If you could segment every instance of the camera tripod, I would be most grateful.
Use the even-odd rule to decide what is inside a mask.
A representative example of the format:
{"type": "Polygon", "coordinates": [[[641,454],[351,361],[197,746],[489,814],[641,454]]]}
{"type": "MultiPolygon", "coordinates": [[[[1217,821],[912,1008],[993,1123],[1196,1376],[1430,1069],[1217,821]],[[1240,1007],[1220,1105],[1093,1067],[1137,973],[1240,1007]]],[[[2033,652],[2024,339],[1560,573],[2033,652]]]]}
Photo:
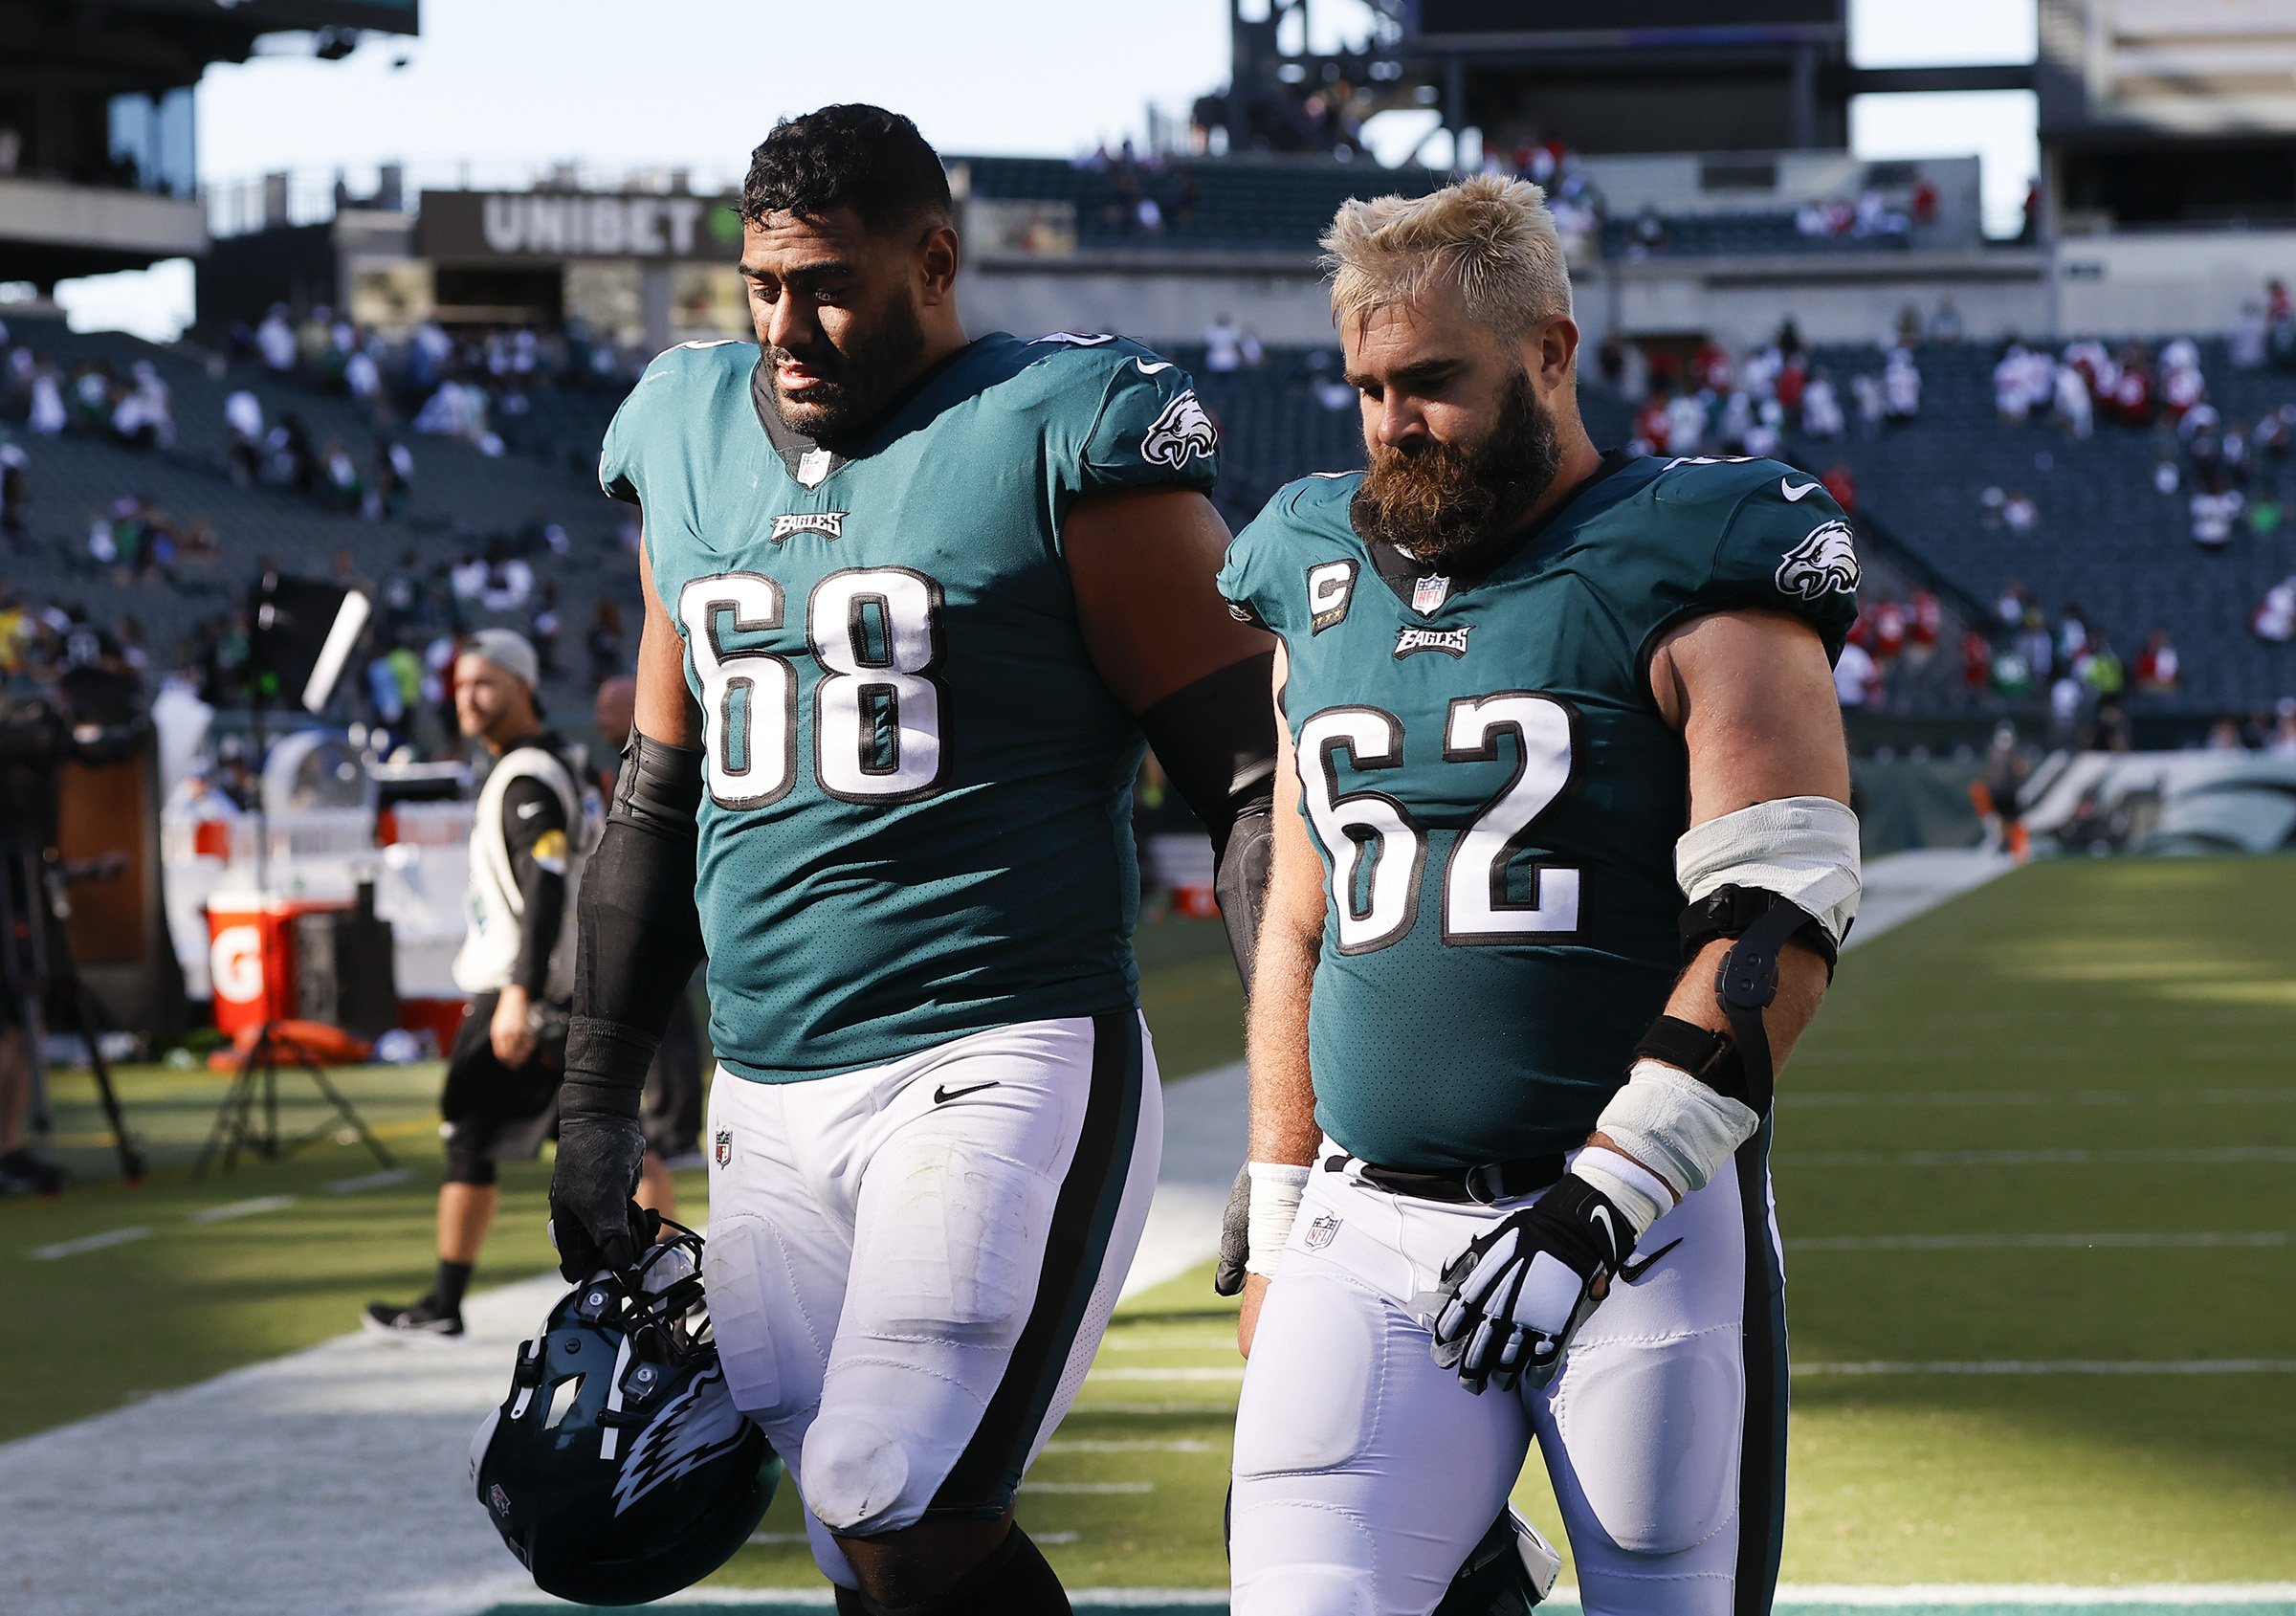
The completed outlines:
{"type": "Polygon", "coordinates": [[[62,1173],[55,1163],[54,1121],[48,1087],[45,1047],[47,1011],[53,1005],[68,1018],[85,1041],[99,1096],[109,1124],[123,1181],[134,1185],[144,1178],[144,1162],[131,1141],[100,1044],[93,996],[82,983],[61,922],[69,911],[63,886],[72,876],[116,877],[120,871],[116,862],[63,867],[51,860],[47,851],[14,840],[0,850],[0,987],[15,1009],[30,1084],[29,1119],[44,1177],[35,1186],[51,1195],[61,1187],[62,1173]]]}
{"type": "Polygon", "coordinates": [[[232,1171],[242,1149],[268,1162],[299,1150],[335,1133],[338,1122],[355,1134],[386,1170],[397,1164],[347,1098],[327,1077],[323,1069],[278,1022],[265,1022],[245,1052],[192,1173],[201,1179],[219,1153],[224,1169],[232,1171]],[[336,1114],[299,1137],[281,1142],[278,1120],[277,1075],[282,1057],[305,1070],[336,1114]]]}

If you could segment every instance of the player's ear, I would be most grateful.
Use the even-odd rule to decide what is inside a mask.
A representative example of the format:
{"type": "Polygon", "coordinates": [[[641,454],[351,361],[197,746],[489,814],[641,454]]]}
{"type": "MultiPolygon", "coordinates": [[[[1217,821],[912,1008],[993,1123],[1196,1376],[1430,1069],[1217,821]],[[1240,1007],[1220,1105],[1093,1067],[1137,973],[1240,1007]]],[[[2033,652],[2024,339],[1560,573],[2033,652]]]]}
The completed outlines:
{"type": "Polygon", "coordinates": [[[1525,336],[1523,346],[1524,365],[1537,392],[1547,395],[1567,383],[1571,377],[1581,333],[1570,316],[1562,315],[1543,321],[1525,336]]]}
{"type": "Polygon", "coordinates": [[[926,306],[933,306],[951,300],[960,257],[960,241],[955,228],[947,222],[938,222],[928,227],[919,244],[916,260],[926,306]]]}

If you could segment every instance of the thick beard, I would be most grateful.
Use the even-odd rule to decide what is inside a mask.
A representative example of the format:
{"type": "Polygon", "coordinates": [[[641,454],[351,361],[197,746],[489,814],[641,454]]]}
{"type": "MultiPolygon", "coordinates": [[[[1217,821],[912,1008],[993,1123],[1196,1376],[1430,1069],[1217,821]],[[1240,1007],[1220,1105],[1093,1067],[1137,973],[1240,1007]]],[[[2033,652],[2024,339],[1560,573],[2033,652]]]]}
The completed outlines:
{"type": "Polygon", "coordinates": [[[917,312],[906,299],[896,299],[874,327],[853,338],[849,347],[840,351],[824,338],[803,354],[772,346],[765,349],[766,374],[777,413],[788,430],[818,441],[845,437],[872,424],[908,380],[926,340],[917,312]],[[798,396],[782,391],[778,365],[785,362],[799,363],[823,374],[798,396]]]}
{"type": "Polygon", "coordinates": [[[1555,419],[1533,393],[1527,375],[1517,371],[1507,387],[1494,429],[1483,443],[1468,448],[1426,439],[1417,451],[1370,444],[1368,470],[1351,503],[1351,523],[1360,538],[1390,542],[1420,562],[1452,570],[1468,565],[1498,547],[1551,487],[1561,464],[1561,451],[1555,419]]]}

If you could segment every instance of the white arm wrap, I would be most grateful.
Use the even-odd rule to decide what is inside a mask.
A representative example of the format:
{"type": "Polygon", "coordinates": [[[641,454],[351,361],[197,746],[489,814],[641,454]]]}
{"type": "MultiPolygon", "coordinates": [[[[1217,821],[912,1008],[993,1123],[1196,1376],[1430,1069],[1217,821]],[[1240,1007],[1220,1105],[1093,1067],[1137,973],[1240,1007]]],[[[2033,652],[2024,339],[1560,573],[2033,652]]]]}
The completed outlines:
{"type": "MultiPolygon", "coordinates": [[[[1678,1198],[1703,1187],[1760,1124],[1757,1114],[1740,1101],[1725,1096],[1689,1074],[1659,1061],[1645,1059],[1633,1066],[1628,1083],[1612,1097],[1598,1118],[1597,1129],[1623,1151],[1663,1177],[1678,1198]]],[[[1583,1166],[1573,1169],[1587,1177],[1583,1166]]]]}
{"type": "Polygon", "coordinates": [[[1271,1278],[1294,1223],[1311,1169],[1305,1166],[1253,1162],[1247,1164],[1250,1185],[1247,1229],[1248,1251],[1245,1272],[1271,1278]]]}
{"type": "Polygon", "coordinates": [[[1839,946],[1857,913],[1862,883],[1858,821],[1851,809],[1830,798],[1801,795],[1764,802],[1696,826],[1677,840],[1676,852],[1677,880],[1689,901],[1695,903],[1724,885],[1759,888],[1789,899],[1818,918],[1839,946]]]}

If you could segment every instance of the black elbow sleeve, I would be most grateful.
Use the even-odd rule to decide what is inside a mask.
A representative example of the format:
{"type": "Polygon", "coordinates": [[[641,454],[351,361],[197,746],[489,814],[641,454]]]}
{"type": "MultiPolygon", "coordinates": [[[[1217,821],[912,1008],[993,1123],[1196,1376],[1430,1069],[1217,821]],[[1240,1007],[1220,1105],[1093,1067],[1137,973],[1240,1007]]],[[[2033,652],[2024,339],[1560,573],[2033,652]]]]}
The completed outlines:
{"type": "Polygon", "coordinates": [[[1272,652],[1234,663],[1168,696],[1140,716],[1139,723],[1168,778],[1209,830],[1216,860],[1215,889],[1242,982],[1249,993],[1272,846],[1270,815],[1275,766],[1275,719],[1271,697],[1272,652]]]}
{"type": "Polygon", "coordinates": [[[580,893],[574,1006],[568,1034],[563,1114],[606,1113],[629,1118],[637,1116],[645,1076],[673,1010],[704,952],[695,897],[698,807],[702,788],[702,753],[670,746],[633,733],[603,834],[586,866],[580,893]]]}

